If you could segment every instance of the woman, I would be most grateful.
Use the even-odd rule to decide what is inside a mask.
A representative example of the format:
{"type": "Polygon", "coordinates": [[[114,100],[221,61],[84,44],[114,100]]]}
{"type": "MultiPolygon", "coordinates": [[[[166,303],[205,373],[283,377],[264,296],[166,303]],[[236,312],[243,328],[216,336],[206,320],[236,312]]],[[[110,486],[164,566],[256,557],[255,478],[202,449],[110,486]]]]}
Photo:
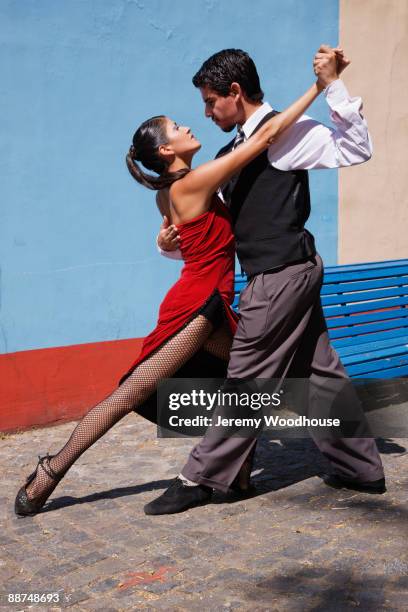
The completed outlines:
{"type": "Polygon", "coordinates": [[[230,306],[233,299],[234,281],[234,240],[228,212],[216,194],[218,188],[266,149],[281,133],[298,119],[323,89],[317,81],[305,94],[283,112],[273,117],[245,142],[225,156],[191,169],[192,158],[201,146],[188,127],[181,127],[165,116],[154,117],[143,123],[136,132],[126,160],[130,173],[140,183],[151,189],[158,190],[157,202],[161,212],[179,227],[182,255],[185,262],[180,278],[167,294],[160,307],[158,323],[153,332],[145,339],[141,354],[121,380],[118,388],[108,397],[88,412],[76,427],[65,446],[54,456],[40,457],[37,467],[17,494],[15,512],[22,516],[35,514],[40,510],[60,480],[80,455],[130,411],[134,410],[151,420],[155,420],[155,406],[150,402],[159,381],[177,374],[196,358],[201,349],[226,363],[232,338],[236,327],[236,317],[230,306]],[[138,165],[138,161],[158,176],[148,174],[138,165]]]}

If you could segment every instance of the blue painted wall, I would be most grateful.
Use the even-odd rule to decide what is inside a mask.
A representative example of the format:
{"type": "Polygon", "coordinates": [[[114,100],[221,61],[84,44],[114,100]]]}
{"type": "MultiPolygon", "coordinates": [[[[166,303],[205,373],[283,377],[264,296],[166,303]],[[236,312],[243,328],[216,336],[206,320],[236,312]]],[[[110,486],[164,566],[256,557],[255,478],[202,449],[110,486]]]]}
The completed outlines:
{"type": "MultiPolygon", "coordinates": [[[[204,119],[200,96],[191,83],[191,77],[205,58],[219,49],[233,46],[247,49],[257,64],[267,100],[280,110],[302,92],[314,77],[311,69],[312,55],[321,42],[338,43],[338,0],[319,1],[229,0],[132,0],[2,1],[0,5],[0,105],[1,138],[0,149],[1,191],[0,246],[1,268],[1,323],[0,352],[4,352],[144,336],[155,323],[158,304],[178,274],[179,264],[160,258],[155,247],[155,237],[160,222],[152,193],[138,186],[129,176],[123,160],[135,128],[144,118],[163,112],[192,127],[204,144],[196,160],[201,162],[213,156],[226,138],[213,124],[204,119]]],[[[335,171],[312,172],[313,213],[310,225],[327,264],[336,263],[337,243],[337,175],[335,171]]],[[[328,117],[323,99],[309,113],[326,122],[328,117]]]]}

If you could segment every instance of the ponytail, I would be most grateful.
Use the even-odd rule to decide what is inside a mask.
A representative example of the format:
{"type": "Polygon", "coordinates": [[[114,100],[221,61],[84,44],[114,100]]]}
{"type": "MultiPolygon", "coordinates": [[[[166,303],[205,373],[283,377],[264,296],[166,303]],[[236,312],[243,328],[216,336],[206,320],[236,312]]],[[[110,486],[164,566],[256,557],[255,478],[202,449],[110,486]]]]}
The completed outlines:
{"type": "Polygon", "coordinates": [[[170,187],[172,183],[184,177],[190,170],[186,168],[175,172],[169,173],[165,171],[157,176],[144,172],[136,161],[135,158],[135,150],[133,144],[129,150],[128,154],[126,156],[126,163],[129,171],[132,176],[137,182],[151,190],[160,190],[166,187],[170,187]]]}

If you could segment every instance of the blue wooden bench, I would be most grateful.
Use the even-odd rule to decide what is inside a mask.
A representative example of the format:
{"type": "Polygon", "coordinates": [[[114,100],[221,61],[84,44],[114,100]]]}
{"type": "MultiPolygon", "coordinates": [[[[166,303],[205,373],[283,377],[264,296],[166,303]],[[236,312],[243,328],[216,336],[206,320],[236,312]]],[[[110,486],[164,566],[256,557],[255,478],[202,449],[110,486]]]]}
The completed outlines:
{"type": "MultiPolygon", "coordinates": [[[[321,295],[324,313],[326,318],[330,337],[346,368],[349,375],[356,378],[386,378],[399,377],[408,375],[408,259],[389,261],[326,267],[321,295]]],[[[236,310],[239,294],[247,282],[244,275],[235,275],[235,288],[236,294],[233,306],[236,310]]]]}

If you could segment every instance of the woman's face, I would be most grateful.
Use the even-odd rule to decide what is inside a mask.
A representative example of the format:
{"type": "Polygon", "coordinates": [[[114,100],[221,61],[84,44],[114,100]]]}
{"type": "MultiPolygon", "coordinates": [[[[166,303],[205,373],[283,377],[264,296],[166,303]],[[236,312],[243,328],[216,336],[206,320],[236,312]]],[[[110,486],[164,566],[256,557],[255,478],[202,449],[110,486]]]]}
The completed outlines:
{"type": "Polygon", "coordinates": [[[166,124],[167,144],[174,152],[177,156],[182,157],[186,154],[193,154],[201,148],[201,144],[193,135],[190,128],[185,126],[179,126],[176,122],[169,118],[166,118],[166,124]]]}

